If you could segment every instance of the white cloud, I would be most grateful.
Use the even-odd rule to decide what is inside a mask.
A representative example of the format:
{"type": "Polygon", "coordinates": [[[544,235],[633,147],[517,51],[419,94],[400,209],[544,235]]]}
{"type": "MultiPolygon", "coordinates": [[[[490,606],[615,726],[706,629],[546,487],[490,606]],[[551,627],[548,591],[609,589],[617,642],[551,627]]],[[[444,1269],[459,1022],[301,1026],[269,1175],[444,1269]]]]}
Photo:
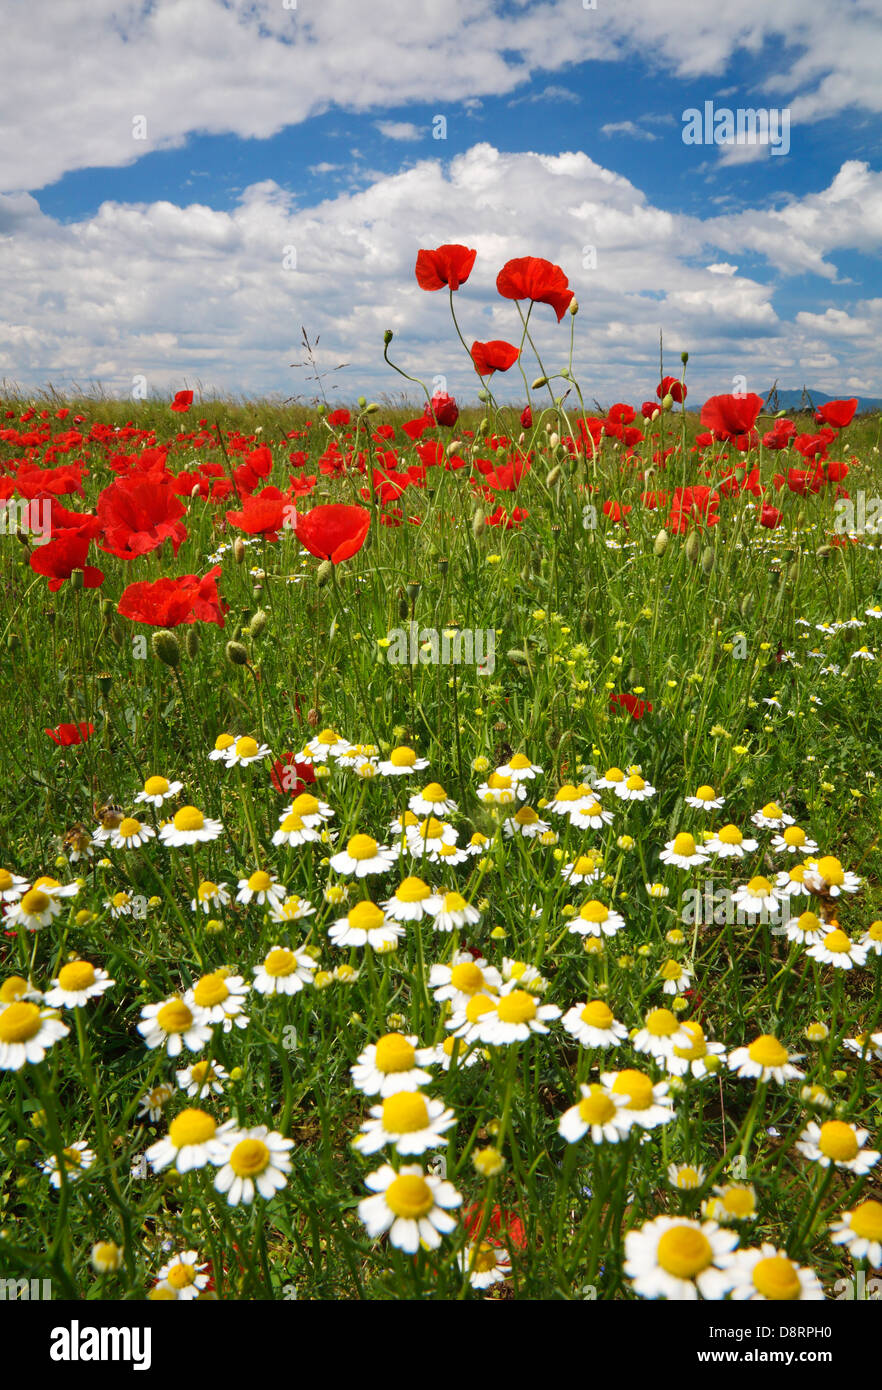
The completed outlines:
{"type": "MultiPolygon", "coordinates": [[[[751,388],[766,389],[787,363],[824,353],[832,359],[817,387],[835,392],[847,375],[878,376],[875,344],[882,333],[882,299],[845,304],[836,320],[827,308],[787,321],[775,310],[775,287],[781,273],[828,266],[836,250],[871,243],[882,194],[882,177],[845,164],[828,189],[793,200],[778,211],[758,209],[703,219],[672,214],[653,205],[636,185],[576,150],[555,155],[509,154],[480,143],[445,165],[433,158],[307,206],[269,179],[247,187],[232,211],[166,202],[102,205],[94,215],[65,225],[44,214],[30,194],[0,198],[0,376],[35,385],[102,379],[107,388],[125,395],[139,373],[156,392],[195,383],[239,393],[313,394],[302,373],[287,368],[300,358],[300,325],[321,336],[319,359],[323,367],[352,364],[334,379],[346,396],[399,390],[400,381],[382,362],[382,332],[394,329],[393,356],[417,376],[443,374],[461,398],[473,398],[477,383],[450,323],[445,295],[421,292],[413,276],[417,249],[458,240],[478,249],[476,267],[456,302],[465,338],[517,338],[519,323],[515,307],[495,293],[495,276],[506,259],[533,253],[563,266],[578,296],[576,361],[586,399],[642,399],[656,385],[659,328],[673,362],[685,347],[696,398],[727,388],[735,371],[747,375],[751,388]],[[707,263],[708,251],[735,248],[771,265],[769,274],[740,275],[724,261],[707,263]],[[871,333],[843,331],[846,322],[874,325],[871,333]]],[[[569,334],[547,307],[537,306],[530,324],[546,365],[559,368],[567,361],[569,334]]],[[[519,394],[519,380],[500,381],[501,394],[519,394]]]]}
{"type": "Polygon", "coordinates": [[[382,111],[430,101],[444,111],[491,96],[515,96],[540,71],[545,79],[591,59],[626,64],[629,81],[648,64],[686,80],[708,79],[708,99],[715,94],[714,81],[736,57],[749,64],[762,50],[773,57],[757,89],[790,105],[794,124],[820,120],[847,109],[882,112],[882,36],[878,0],[855,0],[836,9],[826,0],[742,0],[736,6],[707,5],[704,0],[631,0],[586,11],[569,0],[511,6],[502,0],[386,0],[369,6],[334,0],[287,9],[277,0],[68,0],[51,7],[51,22],[35,25],[32,0],[6,0],[3,15],[4,82],[0,86],[0,118],[5,134],[1,190],[40,189],[74,168],[129,165],[148,152],[179,146],[194,132],[265,138],[333,107],[359,112],[382,111]],[[137,139],[136,117],[145,117],[145,140],[137,139]]]}
{"type": "Polygon", "coordinates": [[[415,141],[424,137],[428,133],[411,122],[385,120],[376,122],[376,127],[384,137],[397,141],[415,141]]]}
{"type": "Polygon", "coordinates": [[[629,135],[633,137],[649,141],[653,141],[659,138],[650,131],[643,129],[631,120],[623,120],[623,121],[607,123],[600,127],[601,133],[607,136],[620,135],[629,135]]]}

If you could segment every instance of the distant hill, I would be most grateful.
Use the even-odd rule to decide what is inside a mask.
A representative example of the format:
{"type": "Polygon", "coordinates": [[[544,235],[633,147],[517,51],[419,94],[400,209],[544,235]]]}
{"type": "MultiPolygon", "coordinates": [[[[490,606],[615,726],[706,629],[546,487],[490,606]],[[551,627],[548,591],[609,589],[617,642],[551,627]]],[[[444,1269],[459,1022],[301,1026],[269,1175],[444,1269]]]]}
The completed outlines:
{"type": "MultiPolygon", "coordinates": [[[[796,411],[800,409],[811,410],[810,401],[816,407],[835,399],[853,399],[852,394],[845,391],[835,396],[811,388],[789,389],[777,388],[769,407],[781,410],[796,411]],[[777,397],[777,406],[774,404],[777,397]]],[[[857,413],[882,410],[882,398],[864,397],[858,396],[857,413]]],[[[765,400],[769,393],[764,393],[765,400]]]]}

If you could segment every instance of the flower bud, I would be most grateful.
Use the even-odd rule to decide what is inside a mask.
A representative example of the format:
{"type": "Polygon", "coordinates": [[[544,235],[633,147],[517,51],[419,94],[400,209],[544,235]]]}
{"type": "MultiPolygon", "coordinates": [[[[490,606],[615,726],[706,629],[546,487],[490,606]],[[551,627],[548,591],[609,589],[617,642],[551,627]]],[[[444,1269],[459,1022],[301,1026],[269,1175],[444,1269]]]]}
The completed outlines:
{"type": "Polygon", "coordinates": [[[392,330],[388,329],[384,333],[384,345],[388,346],[388,344],[392,341],[394,334],[392,330]]]}
{"type": "Polygon", "coordinates": [[[701,557],[701,567],[705,576],[709,576],[715,565],[715,552],[712,546],[707,546],[703,551],[701,557]]]}
{"type": "Polygon", "coordinates": [[[561,473],[561,465],[557,465],[548,472],[546,479],[546,486],[551,489],[559,480],[561,473]]]}
{"type": "Polygon", "coordinates": [[[316,574],[316,583],[319,588],[323,587],[331,580],[333,572],[333,562],[329,560],[324,560],[318,567],[316,574]]]}
{"type": "Polygon", "coordinates": [[[578,301],[574,295],[570,303],[568,311],[571,316],[575,317],[579,310],[579,306],[578,301]]]}
{"type": "Polygon", "coordinates": [[[540,389],[548,384],[548,379],[544,376],[540,376],[533,381],[531,388],[532,390],[536,390],[540,389]]]}
{"type": "Polygon", "coordinates": [[[364,414],[368,415],[378,413],[381,407],[375,402],[370,402],[364,408],[364,414]]]}
{"type": "Polygon", "coordinates": [[[234,641],[229,641],[226,645],[225,652],[226,658],[231,664],[245,666],[249,665],[249,655],[246,648],[240,642],[234,641]]]}
{"type": "Polygon", "coordinates": [[[188,656],[192,659],[197,655],[200,640],[198,629],[194,625],[189,627],[186,636],[186,647],[188,656]]]}
{"type": "Polygon", "coordinates": [[[170,630],[164,629],[153,634],[151,645],[154,655],[168,666],[174,668],[179,667],[181,654],[178,639],[170,630]]]}
{"type": "Polygon", "coordinates": [[[669,541],[669,535],[665,529],[662,529],[657,535],[654,542],[654,554],[658,557],[663,556],[667,548],[669,541]]]}
{"type": "Polygon", "coordinates": [[[661,407],[663,411],[667,412],[672,408],[673,402],[673,397],[671,393],[667,393],[662,400],[661,407]]]}
{"type": "Polygon", "coordinates": [[[701,544],[698,532],[692,529],[688,536],[684,547],[686,556],[690,563],[696,563],[699,557],[701,549],[701,544]]]}
{"type": "Polygon", "coordinates": [[[683,351],[680,356],[681,362],[684,366],[687,364],[689,359],[689,355],[688,351],[683,351]]]}
{"type": "Polygon", "coordinates": [[[266,611],[261,608],[257,610],[250,624],[250,634],[252,638],[259,636],[264,630],[267,624],[268,618],[266,611]]]}
{"type": "Polygon", "coordinates": [[[245,558],[245,546],[242,537],[236,537],[233,546],[233,551],[235,562],[241,564],[245,558]]]}
{"type": "Polygon", "coordinates": [[[486,529],[486,522],[484,510],[477,507],[472,520],[472,533],[474,538],[477,539],[483,534],[486,529]]]}
{"type": "Polygon", "coordinates": [[[549,445],[552,450],[556,449],[560,442],[559,436],[556,432],[552,432],[549,436],[549,445]]]}

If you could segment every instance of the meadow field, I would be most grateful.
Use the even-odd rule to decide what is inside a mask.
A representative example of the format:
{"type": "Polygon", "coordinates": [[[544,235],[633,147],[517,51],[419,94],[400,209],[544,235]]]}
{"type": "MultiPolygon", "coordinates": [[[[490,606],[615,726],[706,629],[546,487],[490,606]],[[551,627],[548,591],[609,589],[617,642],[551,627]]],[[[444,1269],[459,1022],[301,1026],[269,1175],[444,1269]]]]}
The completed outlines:
{"type": "MultiPolygon", "coordinates": [[[[882,420],[836,401],[813,415],[773,416],[760,395],[725,391],[691,411],[688,354],[663,362],[641,400],[596,407],[578,373],[578,306],[545,262],[526,258],[508,277],[524,328],[517,342],[462,345],[477,370],[470,409],[410,378],[408,400],[235,401],[180,392],[172,401],[9,393],[0,401],[0,778],[0,1163],[0,1279],[50,1281],[54,1296],[82,1299],[869,1299],[882,1290],[882,1122],[882,690],[882,420]],[[531,354],[530,316],[556,313],[567,367],[554,371],[531,354]],[[494,383],[522,372],[518,406],[497,403],[494,383]]],[[[455,299],[470,273],[461,247],[419,253],[418,283],[455,299]]],[[[399,343],[387,333],[390,394],[399,343]]]]}

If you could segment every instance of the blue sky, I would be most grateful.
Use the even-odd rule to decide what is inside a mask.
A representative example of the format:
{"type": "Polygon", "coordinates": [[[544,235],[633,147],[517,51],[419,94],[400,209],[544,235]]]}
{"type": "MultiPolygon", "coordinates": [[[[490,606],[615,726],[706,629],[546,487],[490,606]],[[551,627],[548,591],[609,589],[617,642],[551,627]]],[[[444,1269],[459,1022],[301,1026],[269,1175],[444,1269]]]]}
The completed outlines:
{"type": "MultiPolygon", "coordinates": [[[[566,0],[541,5],[389,0],[366,9],[350,0],[303,1],[286,9],[275,0],[158,0],[153,4],[53,0],[57,21],[35,35],[23,0],[10,0],[10,83],[0,100],[11,139],[0,194],[0,375],[27,385],[100,382],[123,396],[138,375],[157,393],[186,384],[249,394],[303,391],[305,382],[292,370],[301,322],[320,337],[325,362],[349,361],[336,386],[346,396],[398,389],[382,361],[382,330],[391,325],[409,368],[469,397],[475,386],[438,297],[425,296],[412,279],[416,250],[452,239],[479,249],[477,269],[462,296],[472,337],[512,336],[511,309],[494,294],[495,273],[510,256],[534,254],[562,264],[579,296],[587,393],[600,399],[642,399],[653,385],[659,328],[675,350],[690,348],[699,398],[745,374],[752,389],[808,384],[832,393],[882,394],[875,347],[882,324],[882,99],[877,78],[882,56],[878,6],[856,0],[832,12],[817,0],[743,1],[736,13],[714,12],[701,0],[624,0],[592,10],[566,0]],[[725,108],[787,111],[790,152],[683,143],[683,111],[725,108]],[[285,248],[295,247],[295,269],[280,271],[285,248]],[[60,95],[57,67],[72,75],[60,95]]],[[[542,350],[567,352],[548,310],[541,325],[542,350]]]]}

